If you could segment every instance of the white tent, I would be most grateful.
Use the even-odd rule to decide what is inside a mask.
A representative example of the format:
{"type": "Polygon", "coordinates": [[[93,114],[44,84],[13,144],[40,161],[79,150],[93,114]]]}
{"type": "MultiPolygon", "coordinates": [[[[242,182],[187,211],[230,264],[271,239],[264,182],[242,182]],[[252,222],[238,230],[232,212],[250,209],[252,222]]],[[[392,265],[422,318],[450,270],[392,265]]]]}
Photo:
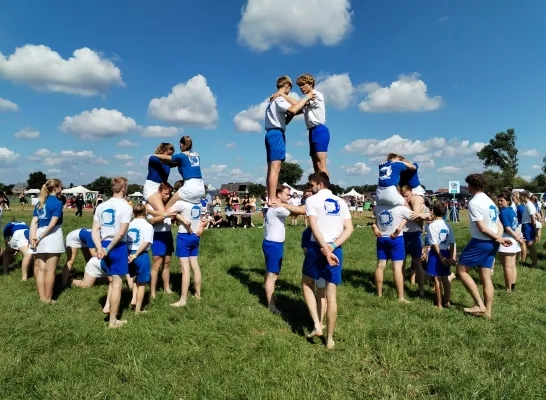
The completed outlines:
{"type": "Polygon", "coordinates": [[[82,186],[76,186],[76,187],[65,189],[61,192],[64,194],[82,194],[93,193],[97,193],[97,192],[92,191],[82,186]]]}
{"type": "Polygon", "coordinates": [[[140,192],[134,192],[134,193],[129,195],[129,197],[143,197],[143,194],[140,192]]]}
{"type": "Polygon", "coordinates": [[[40,191],[40,189],[30,189],[25,191],[25,194],[38,194],[40,191]]]}
{"type": "Polygon", "coordinates": [[[303,194],[303,191],[300,191],[293,188],[289,185],[287,183],[283,183],[283,186],[288,187],[290,190],[290,194],[296,193],[300,196],[304,195],[303,194]]]}
{"type": "Polygon", "coordinates": [[[347,193],[341,195],[341,197],[362,197],[363,195],[358,193],[354,188],[352,190],[347,193]]]}
{"type": "Polygon", "coordinates": [[[207,190],[209,191],[213,191],[217,189],[213,187],[212,184],[210,184],[207,186],[207,190]]]}

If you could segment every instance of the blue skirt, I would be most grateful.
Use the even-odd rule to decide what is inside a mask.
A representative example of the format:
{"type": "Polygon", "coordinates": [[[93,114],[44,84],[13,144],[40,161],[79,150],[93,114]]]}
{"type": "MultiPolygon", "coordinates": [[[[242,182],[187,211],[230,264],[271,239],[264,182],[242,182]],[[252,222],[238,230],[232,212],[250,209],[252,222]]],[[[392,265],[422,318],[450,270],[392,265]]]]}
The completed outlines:
{"type": "MultiPolygon", "coordinates": [[[[442,277],[448,276],[452,273],[450,267],[443,264],[438,254],[431,248],[428,258],[426,266],[426,271],[428,275],[442,277]]],[[[450,250],[441,250],[441,254],[448,259],[450,256],[450,250]]]]}
{"type": "Polygon", "coordinates": [[[499,244],[492,240],[487,240],[472,238],[463,251],[457,264],[470,268],[478,267],[489,268],[493,267],[496,254],[499,248],[499,244]]]}

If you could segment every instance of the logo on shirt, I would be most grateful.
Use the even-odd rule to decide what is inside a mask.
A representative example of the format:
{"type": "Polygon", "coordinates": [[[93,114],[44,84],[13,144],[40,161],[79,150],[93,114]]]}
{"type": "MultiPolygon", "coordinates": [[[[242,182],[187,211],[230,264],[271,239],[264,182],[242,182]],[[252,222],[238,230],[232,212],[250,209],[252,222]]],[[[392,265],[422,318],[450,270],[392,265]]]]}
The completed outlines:
{"type": "Polygon", "coordinates": [[[194,206],[193,206],[190,213],[191,217],[192,220],[196,220],[199,219],[201,212],[201,207],[196,205],[194,206]]]}
{"type": "Polygon", "coordinates": [[[40,209],[41,208],[37,208],[36,214],[37,214],[38,219],[47,219],[47,212],[45,206],[40,209]]]}
{"type": "Polygon", "coordinates": [[[449,235],[449,231],[446,229],[441,229],[439,233],[439,238],[440,244],[447,244],[447,242],[449,235]]]}
{"type": "Polygon", "coordinates": [[[390,178],[392,174],[392,168],[389,164],[389,166],[387,166],[380,168],[379,173],[379,179],[381,180],[385,180],[390,178]]]}
{"type": "Polygon", "coordinates": [[[393,221],[393,217],[391,212],[387,210],[385,210],[380,213],[378,217],[378,222],[379,220],[380,225],[384,226],[388,226],[392,225],[393,221]]]}
{"type": "Polygon", "coordinates": [[[341,207],[338,201],[334,199],[329,198],[324,200],[324,208],[326,212],[327,215],[339,215],[341,207]]]}
{"type": "Polygon", "coordinates": [[[115,210],[111,209],[106,209],[108,210],[104,210],[101,214],[101,221],[103,226],[108,227],[114,227],[115,225],[115,210]]]}
{"type": "Polygon", "coordinates": [[[515,216],[514,218],[513,216],[512,227],[511,225],[512,230],[516,230],[519,224],[517,216],[515,216]]]}
{"type": "Polygon", "coordinates": [[[497,214],[497,208],[494,206],[492,204],[489,208],[489,215],[491,222],[496,222],[497,220],[498,215],[497,214]]]}
{"type": "Polygon", "coordinates": [[[139,230],[135,228],[130,228],[127,233],[128,241],[134,244],[139,244],[140,240],[140,232],[139,230]]]}
{"type": "Polygon", "coordinates": [[[189,159],[190,164],[192,167],[196,167],[200,166],[200,161],[199,156],[195,155],[192,153],[191,152],[188,156],[188,161],[189,159]]]}

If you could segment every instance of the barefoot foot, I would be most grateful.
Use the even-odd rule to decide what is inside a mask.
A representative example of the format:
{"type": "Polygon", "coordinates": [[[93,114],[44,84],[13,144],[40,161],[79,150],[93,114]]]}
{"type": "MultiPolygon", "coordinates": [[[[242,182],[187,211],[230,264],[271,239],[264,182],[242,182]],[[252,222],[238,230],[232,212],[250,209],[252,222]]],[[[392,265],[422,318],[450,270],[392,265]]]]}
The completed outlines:
{"type": "Polygon", "coordinates": [[[310,339],[314,337],[320,337],[324,336],[322,330],[320,329],[314,329],[313,331],[306,335],[306,338],[310,339]]]}
{"type": "Polygon", "coordinates": [[[470,308],[465,308],[462,310],[466,313],[471,314],[482,314],[486,313],[486,308],[484,307],[478,306],[474,306],[470,308]]]}
{"type": "Polygon", "coordinates": [[[326,349],[329,350],[333,349],[335,345],[335,342],[332,340],[328,340],[330,341],[327,341],[326,345],[326,349]]]}
{"type": "Polygon", "coordinates": [[[118,328],[126,324],[127,324],[127,320],[116,320],[114,321],[109,323],[109,328],[118,328]]]}
{"type": "Polygon", "coordinates": [[[171,306],[176,307],[182,307],[186,306],[186,301],[184,301],[180,300],[176,302],[171,304],[171,306]]]}

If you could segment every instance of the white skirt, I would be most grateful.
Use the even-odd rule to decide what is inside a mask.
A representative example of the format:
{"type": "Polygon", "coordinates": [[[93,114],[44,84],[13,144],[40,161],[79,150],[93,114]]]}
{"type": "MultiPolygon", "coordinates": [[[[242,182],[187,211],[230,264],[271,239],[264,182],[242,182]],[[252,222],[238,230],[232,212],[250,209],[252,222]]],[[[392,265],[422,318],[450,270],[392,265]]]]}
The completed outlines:
{"type": "Polygon", "coordinates": [[[160,185],[160,183],[154,182],[155,181],[146,180],[144,185],[143,188],[143,197],[144,201],[147,201],[149,197],[150,197],[158,192],[160,185]]]}
{"type": "Polygon", "coordinates": [[[397,190],[396,186],[392,186],[384,187],[378,186],[376,192],[376,201],[377,205],[393,205],[391,206],[405,205],[404,198],[397,190]]]}
{"type": "MultiPolygon", "coordinates": [[[[54,227],[50,233],[46,237],[39,241],[36,251],[37,254],[60,254],[65,252],[65,243],[61,226],[59,225],[54,227]]],[[[37,237],[47,228],[43,227],[37,229],[37,237]]]]}
{"type": "Polygon", "coordinates": [[[28,245],[29,243],[24,234],[24,230],[18,230],[13,233],[13,235],[8,244],[13,250],[17,251],[21,248],[28,245]]]}
{"type": "Polygon", "coordinates": [[[353,206],[349,206],[349,211],[353,211],[353,212],[357,209],[353,206]]]}
{"type": "Polygon", "coordinates": [[[72,231],[67,235],[66,240],[66,247],[76,248],[78,249],[82,247],[79,235],[81,229],[77,229],[77,230],[72,231]]]}
{"type": "Polygon", "coordinates": [[[498,253],[509,253],[513,254],[517,253],[521,251],[521,248],[519,244],[513,237],[503,236],[503,237],[508,239],[511,241],[512,245],[508,247],[501,245],[499,247],[498,253]]]}
{"type": "Polygon", "coordinates": [[[542,224],[541,222],[537,220],[535,223],[535,225],[536,229],[540,229],[542,228],[542,224]]]}
{"type": "Polygon", "coordinates": [[[424,197],[426,193],[422,186],[418,186],[412,189],[412,194],[424,197]]]}
{"type": "Polygon", "coordinates": [[[203,179],[194,179],[185,180],[182,187],[177,192],[180,197],[184,201],[194,204],[199,204],[201,200],[205,195],[205,188],[203,179]]]}

